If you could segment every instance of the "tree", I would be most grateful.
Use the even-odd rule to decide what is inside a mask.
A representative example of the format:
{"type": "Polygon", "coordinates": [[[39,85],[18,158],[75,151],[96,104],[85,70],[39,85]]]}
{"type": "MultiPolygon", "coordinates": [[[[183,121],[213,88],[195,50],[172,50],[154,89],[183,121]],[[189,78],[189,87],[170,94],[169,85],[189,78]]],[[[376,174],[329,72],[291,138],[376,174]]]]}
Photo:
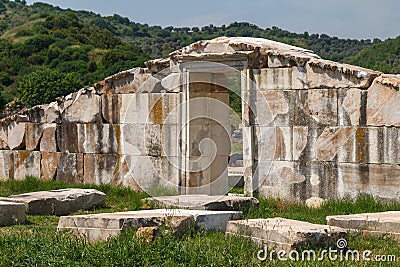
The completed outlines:
{"type": "Polygon", "coordinates": [[[18,87],[18,92],[22,101],[29,107],[41,104],[49,103],[55,100],[58,96],[66,95],[72,92],[76,91],[82,87],[81,83],[74,74],[71,73],[65,74],[56,70],[44,68],[44,69],[34,72],[26,76],[19,82],[18,87]]]}

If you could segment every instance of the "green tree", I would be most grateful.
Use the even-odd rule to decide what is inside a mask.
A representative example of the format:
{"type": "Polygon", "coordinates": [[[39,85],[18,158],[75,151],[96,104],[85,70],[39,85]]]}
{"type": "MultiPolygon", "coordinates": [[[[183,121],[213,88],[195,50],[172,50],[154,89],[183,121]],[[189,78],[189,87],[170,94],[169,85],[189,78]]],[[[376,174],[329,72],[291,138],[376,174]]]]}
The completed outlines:
{"type": "Polygon", "coordinates": [[[32,73],[26,76],[19,82],[18,87],[18,92],[22,101],[29,107],[54,101],[58,96],[66,95],[72,92],[76,91],[82,87],[82,85],[80,81],[74,74],[70,73],[65,74],[58,71],[45,68],[32,73]]]}

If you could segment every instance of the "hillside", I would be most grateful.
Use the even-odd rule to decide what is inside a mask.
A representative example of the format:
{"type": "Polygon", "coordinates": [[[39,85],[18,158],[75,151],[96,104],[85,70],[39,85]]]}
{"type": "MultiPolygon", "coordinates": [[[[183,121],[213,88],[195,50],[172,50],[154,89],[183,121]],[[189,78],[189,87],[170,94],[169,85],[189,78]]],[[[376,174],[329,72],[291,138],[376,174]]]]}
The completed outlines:
{"type": "MultiPolygon", "coordinates": [[[[294,45],[313,50],[323,58],[341,62],[345,60],[349,62],[369,49],[376,49],[378,55],[379,49],[385,47],[386,43],[379,40],[359,40],[341,39],[323,34],[294,33],[274,27],[265,29],[245,22],[235,22],[227,26],[223,25],[219,27],[212,25],[190,28],[163,27],[137,23],[118,15],[103,17],[93,12],[66,10],[48,4],[38,3],[28,6],[21,0],[16,1],[0,0],[0,110],[7,103],[17,98],[23,101],[19,104],[30,106],[51,101],[56,97],[97,81],[107,76],[122,70],[142,65],[147,59],[167,56],[171,52],[201,39],[210,39],[220,36],[244,36],[265,38],[294,45]],[[65,88],[53,88],[55,83],[65,84],[65,88]]],[[[390,64],[394,66],[400,64],[396,61],[390,64]]],[[[361,62],[360,66],[368,66],[361,62]]],[[[20,102],[15,102],[14,107],[20,102]]],[[[385,60],[380,64],[386,64],[385,60]]]]}
{"type": "Polygon", "coordinates": [[[372,69],[381,71],[387,73],[392,73],[396,74],[400,73],[400,36],[394,39],[389,39],[384,42],[377,44],[363,50],[359,53],[353,56],[349,57],[344,60],[345,62],[350,64],[362,66],[372,69]]]}

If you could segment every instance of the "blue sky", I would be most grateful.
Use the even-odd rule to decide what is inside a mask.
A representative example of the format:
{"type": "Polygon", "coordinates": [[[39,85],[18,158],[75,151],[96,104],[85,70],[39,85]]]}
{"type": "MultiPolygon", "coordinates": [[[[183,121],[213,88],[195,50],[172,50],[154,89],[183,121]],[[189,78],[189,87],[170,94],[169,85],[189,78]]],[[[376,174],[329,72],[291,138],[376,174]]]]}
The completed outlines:
{"type": "MultiPolygon", "coordinates": [[[[44,2],[64,8],[70,8],[76,10],[88,10],[105,15],[117,14],[129,18],[133,21],[151,25],[170,26],[202,26],[212,24],[216,25],[229,24],[235,21],[244,21],[253,23],[263,28],[275,26],[299,33],[306,31],[310,33],[324,33],[342,38],[372,39],[376,37],[382,39],[397,37],[400,33],[400,0],[330,0],[326,1],[320,0],[203,0],[192,1],[188,0],[172,0],[168,1],[150,0],[131,1],[122,0],[41,0],[44,2]]],[[[28,0],[28,5],[37,1],[28,0]]]]}

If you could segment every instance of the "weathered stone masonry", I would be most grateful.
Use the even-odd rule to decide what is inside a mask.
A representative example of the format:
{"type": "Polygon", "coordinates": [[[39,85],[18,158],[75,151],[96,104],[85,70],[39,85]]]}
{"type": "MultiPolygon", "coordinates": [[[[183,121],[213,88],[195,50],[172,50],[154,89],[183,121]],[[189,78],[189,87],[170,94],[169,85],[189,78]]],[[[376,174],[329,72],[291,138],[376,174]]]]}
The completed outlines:
{"type": "Polygon", "coordinates": [[[312,197],[337,198],[365,193],[380,197],[398,199],[400,195],[400,100],[400,77],[321,59],[311,51],[263,39],[251,38],[222,38],[209,41],[201,41],[170,54],[169,58],[147,62],[147,68],[139,68],[120,73],[108,78],[91,88],[85,88],[48,105],[38,106],[14,116],[1,120],[0,131],[0,179],[24,179],[26,175],[40,176],[44,179],[57,179],[78,183],[110,183],[145,189],[160,187],[170,188],[182,194],[189,193],[224,194],[227,188],[227,160],[230,150],[229,135],[218,139],[224,128],[206,120],[192,121],[183,129],[184,120],[196,113],[221,116],[222,125],[229,124],[228,112],[220,107],[215,111],[204,98],[215,99],[228,104],[225,73],[235,69],[241,72],[242,82],[244,146],[245,190],[248,195],[257,190],[263,195],[303,201],[312,197]],[[207,137],[217,141],[217,153],[210,167],[192,167],[182,170],[186,160],[199,156],[199,141],[207,137]],[[195,99],[200,100],[185,111],[174,112],[183,102],[195,99]],[[227,67],[209,65],[204,63],[223,64],[227,67]],[[267,103],[268,108],[263,108],[263,103],[267,103]]]}

